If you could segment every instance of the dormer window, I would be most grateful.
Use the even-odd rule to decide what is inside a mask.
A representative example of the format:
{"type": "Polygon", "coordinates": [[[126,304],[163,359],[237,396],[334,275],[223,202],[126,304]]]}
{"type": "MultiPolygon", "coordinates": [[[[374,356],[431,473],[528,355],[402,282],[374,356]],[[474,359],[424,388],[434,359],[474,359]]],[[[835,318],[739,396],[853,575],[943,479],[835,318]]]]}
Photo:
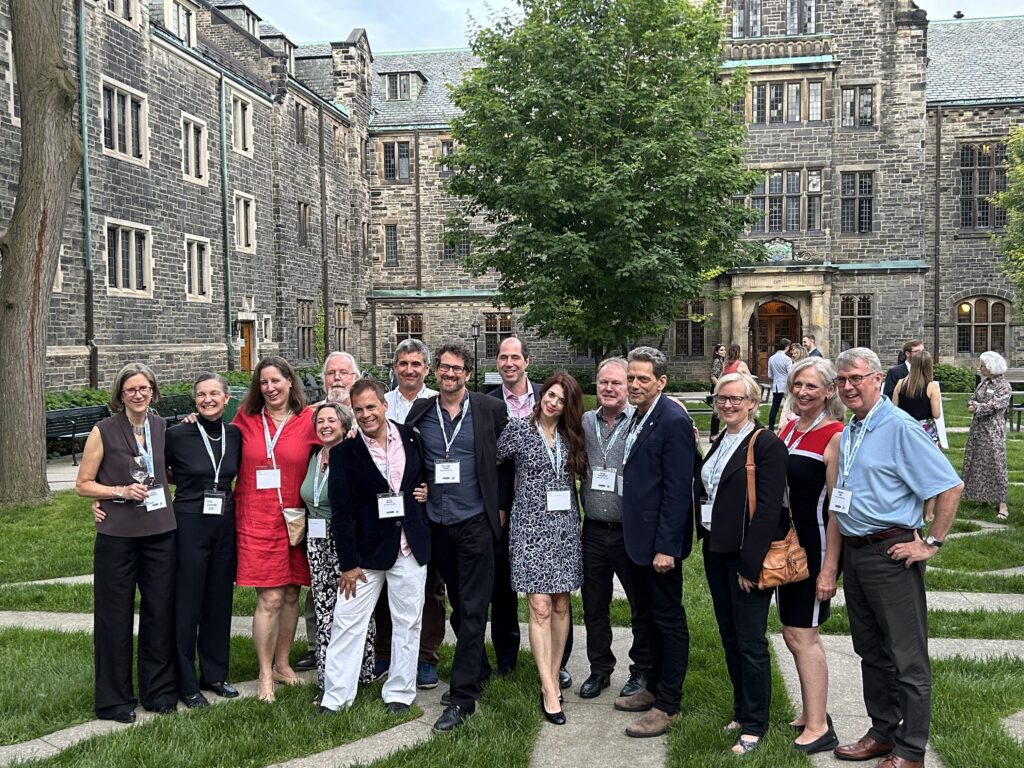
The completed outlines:
{"type": "Polygon", "coordinates": [[[258,18],[253,14],[247,12],[245,15],[245,29],[254,37],[258,37],[258,18]]]}
{"type": "Polygon", "coordinates": [[[410,73],[393,73],[387,75],[387,87],[386,100],[410,100],[410,73]]]}
{"type": "Polygon", "coordinates": [[[195,19],[196,7],[186,0],[167,0],[165,7],[165,16],[167,29],[187,46],[192,47],[195,43],[195,19]]]}

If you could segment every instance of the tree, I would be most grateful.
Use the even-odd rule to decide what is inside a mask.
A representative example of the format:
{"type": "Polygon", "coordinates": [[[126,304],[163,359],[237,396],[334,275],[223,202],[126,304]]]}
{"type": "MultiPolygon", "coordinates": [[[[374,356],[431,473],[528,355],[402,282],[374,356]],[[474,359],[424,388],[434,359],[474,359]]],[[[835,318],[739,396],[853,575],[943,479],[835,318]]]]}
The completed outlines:
{"type": "Polygon", "coordinates": [[[46,333],[51,290],[58,263],[66,210],[72,184],[79,170],[82,149],[73,118],[78,97],[76,80],[62,58],[62,0],[13,0],[10,5],[14,59],[21,110],[21,150],[17,196],[9,227],[0,236],[0,503],[35,503],[47,497],[44,388],[46,333]]]}
{"type": "Polygon", "coordinates": [[[738,240],[749,213],[733,200],[753,185],[742,163],[745,128],[732,107],[743,98],[743,73],[722,78],[724,24],[717,1],[694,7],[686,0],[522,0],[523,20],[504,17],[474,33],[471,48],[482,63],[452,89],[452,100],[462,113],[451,122],[456,151],[446,161],[454,170],[446,189],[463,200],[460,222],[477,215],[491,225],[487,233],[473,232],[474,248],[466,263],[475,274],[496,270],[501,303],[526,310],[521,322],[543,335],[556,334],[597,357],[664,328],[686,298],[700,295],[710,277],[749,258],[738,240]]]}
{"type": "Polygon", "coordinates": [[[994,195],[994,202],[1007,211],[1007,225],[1004,236],[997,238],[997,245],[1006,258],[1002,266],[1004,272],[1017,289],[1019,295],[1024,296],[1024,126],[1019,126],[1012,131],[1008,142],[1007,165],[1007,189],[994,195]]]}

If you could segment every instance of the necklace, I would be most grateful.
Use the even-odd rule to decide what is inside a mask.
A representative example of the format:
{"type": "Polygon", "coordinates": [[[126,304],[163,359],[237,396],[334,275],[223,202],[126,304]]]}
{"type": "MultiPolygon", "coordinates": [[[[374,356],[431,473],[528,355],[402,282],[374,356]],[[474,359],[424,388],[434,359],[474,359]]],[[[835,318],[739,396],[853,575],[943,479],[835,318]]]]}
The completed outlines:
{"type": "Polygon", "coordinates": [[[138,426],[132,425],[133,433],[137,436],[145,436],[145,426],[138,426]]]}

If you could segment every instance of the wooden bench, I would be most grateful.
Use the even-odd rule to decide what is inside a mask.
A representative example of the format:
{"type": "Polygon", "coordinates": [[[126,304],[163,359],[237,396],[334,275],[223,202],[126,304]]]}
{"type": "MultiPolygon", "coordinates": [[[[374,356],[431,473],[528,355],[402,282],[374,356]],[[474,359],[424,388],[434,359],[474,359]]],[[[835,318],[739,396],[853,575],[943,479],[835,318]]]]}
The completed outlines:
{"type": "Polygon", "coordinates": [[[72,466],[78,466],[75,448],[75,440],[79,437],[85,437],[97,423],[110,415],[109,408],[105,405],[88,406],[60,409],[46,412],[46,440],[70,439],[71,444],[72,466]]]}
{"type": "Polygon", "coordinates": [[[194,400],[190,395],[184,394],[163,395],[152,407],[164,419],[169,427],[182,421],[184,417],[194,412],[194,400]]]}
{"type": "Polygon", "coordinates": [[[502,378],[500,373],[495,371],[489,371],[484,373],[484,378],[483,382],[485,389],[484,391],[488,391],[495,386],[500,386],[502,383],[502,378]]]}
{"type": "Polygon", "coordinates": [[[1024,416],[1024,393],[1014,394],[1011,398],[1010,406],[1006,409],[1005,414],[1009,427],[1018,432],[1021,431],[1022,416],[1024,416]]]}

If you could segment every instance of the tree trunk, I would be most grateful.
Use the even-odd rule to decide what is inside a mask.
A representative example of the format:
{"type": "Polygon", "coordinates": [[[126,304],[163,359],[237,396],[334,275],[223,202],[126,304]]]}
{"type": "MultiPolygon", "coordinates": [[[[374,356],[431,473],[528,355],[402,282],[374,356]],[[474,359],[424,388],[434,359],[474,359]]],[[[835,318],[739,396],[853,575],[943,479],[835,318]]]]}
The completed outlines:
{"type": "Polygon", "coordinates": [[[81,158],[81,142],[74,119],[77,96],[76,81],[63,60],[62,0],[11,0],[13,52],[21,106],[21,150],[17,197],[9,227],[0,237],[0,503],[38,503],[47,497],[44,394],[46,338],[51,292],[60,253],[66,209],[81,158]]]}

